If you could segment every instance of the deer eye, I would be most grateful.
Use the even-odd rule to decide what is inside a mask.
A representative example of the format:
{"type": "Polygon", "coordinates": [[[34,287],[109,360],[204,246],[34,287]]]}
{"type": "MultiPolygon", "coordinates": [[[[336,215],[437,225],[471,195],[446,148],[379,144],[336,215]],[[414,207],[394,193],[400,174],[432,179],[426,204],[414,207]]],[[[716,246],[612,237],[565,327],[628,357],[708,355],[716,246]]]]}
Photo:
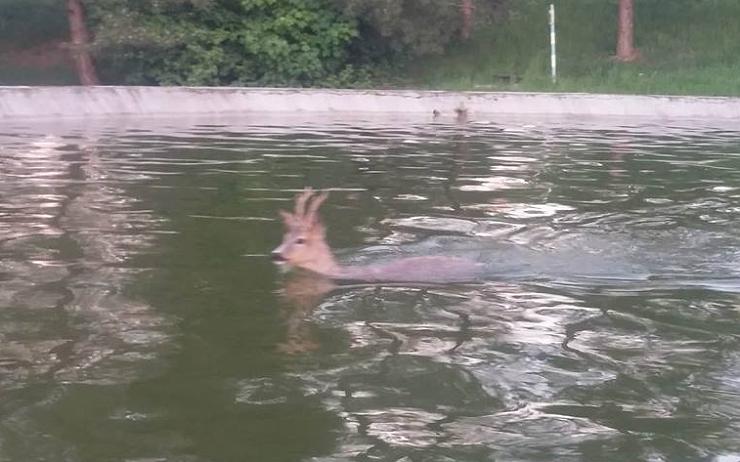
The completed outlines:
{"type": "Polygon", "coordinates": [[[297,239],[296,238],[296,243],[300,245],[305,244],[306,241],[305,238],[301,237],[297,239]]]}

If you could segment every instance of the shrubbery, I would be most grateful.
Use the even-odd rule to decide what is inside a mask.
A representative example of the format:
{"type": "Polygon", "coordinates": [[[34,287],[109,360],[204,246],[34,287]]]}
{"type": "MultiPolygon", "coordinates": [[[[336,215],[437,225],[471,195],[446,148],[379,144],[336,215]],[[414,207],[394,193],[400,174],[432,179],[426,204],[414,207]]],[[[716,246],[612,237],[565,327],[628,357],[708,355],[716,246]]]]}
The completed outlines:
{"type": "MultiPolygon", "coordinates": [[[[181,85],[223,85],[358,86],[381,85],[389,79],[398,84],[408,63],[416,59],[442,54],[459,38],[462,22],[459,0],[82,0],[86,11],[86,22],[92,38],[89,48],[93,55],[100,80],[106,84],[181,85]]],[[[64,0],[0,0],[0,54],[5,50],[23,50],[31,44],[61,44],[70,41],[64,0]]],[[[492,11],[506,0],[475,0],[477,22],[487,22],[492,11]]]]}
{"type": "Polygon", "coordinates": [[[87,3],[95,39],[94,44],[99,67],[104,80],[143,84],[231,85],[284,84],[300,85],[322,80],[341,72],[346,65],[348,43],[358,34],[354,22],[344,17],[325,0],[163,0],[146,2],[131,0],[95,0],[87,3]]]}
{"type": "Polygon", "coordinates": [[[203,0],[87,0],[86,4],[92,31],[95,38],[94,47],[100,73],[104,81],[110,83],[188,85],[349,85],[369,81],[383,69],[400,66],[409,59],[426,54],[442,53],[459,32],[460,22],[456,2],[446,0],[203,0]]]}

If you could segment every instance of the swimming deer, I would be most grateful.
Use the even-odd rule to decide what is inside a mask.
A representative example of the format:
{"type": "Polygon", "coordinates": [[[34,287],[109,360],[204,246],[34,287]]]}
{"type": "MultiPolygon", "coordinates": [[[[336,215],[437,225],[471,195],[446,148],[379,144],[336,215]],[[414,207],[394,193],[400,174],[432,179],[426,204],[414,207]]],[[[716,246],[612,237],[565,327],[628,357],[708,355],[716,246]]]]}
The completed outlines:
{"type": "Polygon", "coordinates": [[[271,254],[274,261],[321,275],[333,280],[368,282],[405,282],[428,283],[473,282],[482,274],[483,264],[464,258],[445,256],[428,256],[400,258],[386,263],[356,266],[343,266],[336,261],[326,240],[326,230],[317,211],[328,197],[328,192],[314,193],[313,189],[307,188],[295,198],[294,212],[280,211],[286,230],[282,243],[271,254]]]}

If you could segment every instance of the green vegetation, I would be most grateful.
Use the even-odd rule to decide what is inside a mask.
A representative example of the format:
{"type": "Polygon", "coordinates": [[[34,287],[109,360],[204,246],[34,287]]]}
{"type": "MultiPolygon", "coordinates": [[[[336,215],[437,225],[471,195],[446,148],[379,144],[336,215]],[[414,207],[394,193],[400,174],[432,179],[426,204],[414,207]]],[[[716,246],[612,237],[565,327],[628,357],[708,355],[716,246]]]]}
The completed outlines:
{"type": "Polygon", "coordinates": [[[106,80],[140,84],[191,85],[249,85],[269,83],[280,83],[293,85],[318,81],[337,74],[346,66],[348,44],[357,34],[355,25],[331,8],[327,0],[222,0],[218,2],[206,0],[170,0],[155,2],[137,2],[129,0],[101,0],[87,3],[95,34],[98,59],[106,80]]]}
{"type": "Polygon", "coordinates": [[[414,62],[408,74],[411,81],[429,88],[489,90],[576,91],[619,93],[701,94],[708,95],[740,95],[740,2],[733,0],[636,0],[636,44],[642,57],[635,63],[620,63],[613,60],[617,18],[616,2],[600,0],[555,0],[558,36],[558,84],[551,84],[549,64],[549,38],[547,34],[547,6],[551,1],[518,0],[514,8],[493,25],[479,31],[469,43],[454,45],[445,55],[414,62]]]}
{"type": "Polygon", "coordinates": [[[0,0],[0,49],[9,42],[27,46],[34,45],[67,33],[67,21],[64,9],[64,3],[57,0],[0,0]]]}
{"type": "Polygon", "coordinates": [[[35,0],[31,1],[9,0],[0,0],[0,84],[24,84],[28,85],[45,84],[73,84],[77,82],[77,78],[73,70],[59,59],[43,60],[36,59],[42,49],[48,48],[45,44],[53,39],[67,34],[68,26],[63,3],[58,0],[35,0]],[[25,55],[30,55],[31,59],[14,52],[20,47],[32,50],[25,55]]]}
{"type": "MultiPolygon", "coordinates": [[[[551,0],[556,5],[558,36],[558,83],[550,82],[547,10],[550,0],[475,0],[475,30],[470,40],[460,40],[462,20],[457,0],[87,0],[88,23],[95,39],[92,47],[100,76],[107,84],[332,86],[337,87],[413,87],[471,90],[575,91],[633,93],[740,95],[740,0],[635,0],[635,40],[641,58],[631,64],[614,60],[618,0],[551,0]]],[[[66,40],[64,11],[59,0],[0,0],[0,71],[0,83],[42,83],[46,71],[49,83],[69,82],[73,74],[52,60],[46,70],[23,70],[3,62],[3,51],[53,40],[66,40]]]]}
{"type": "Polygon", "coordinates": [[[274,85],[369,86],[393,64],[415,57],[442,53],[457,35],[460,26],[456,3],[437,0],[378,0],[371,2],[360,0],[161,0],[154,2],[131,0],[95,0],[86,3],[95,40],[94,44],[100,70],[105,81],[137,84],[194,85],[274,85]]]}

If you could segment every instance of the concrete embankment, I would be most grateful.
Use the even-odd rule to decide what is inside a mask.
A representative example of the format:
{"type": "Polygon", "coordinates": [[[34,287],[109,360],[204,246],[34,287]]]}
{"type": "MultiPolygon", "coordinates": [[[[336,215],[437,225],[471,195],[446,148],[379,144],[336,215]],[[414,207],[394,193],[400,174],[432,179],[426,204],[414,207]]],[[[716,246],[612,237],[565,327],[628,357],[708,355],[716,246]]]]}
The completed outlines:
{"type": "Polygon", "coordinates": [[[155,115],[262,113],[362,113],[431,114],[435,111],[445,115],[454,114],[457,109],[465,109],[470,115],[489,114],[583,116],[655,117],[660,119],[683,118],[700,118],[723,119],[740,118],[740,98],[631,95],[615,95],[572,93],[475,92],[388,90],[281,89],[261,88],[195,87],[143,87],[101,86],[97,87],[0,87],[0,119],[16,118],[89,117],[120,115],[148,116],[155,115]]]}

